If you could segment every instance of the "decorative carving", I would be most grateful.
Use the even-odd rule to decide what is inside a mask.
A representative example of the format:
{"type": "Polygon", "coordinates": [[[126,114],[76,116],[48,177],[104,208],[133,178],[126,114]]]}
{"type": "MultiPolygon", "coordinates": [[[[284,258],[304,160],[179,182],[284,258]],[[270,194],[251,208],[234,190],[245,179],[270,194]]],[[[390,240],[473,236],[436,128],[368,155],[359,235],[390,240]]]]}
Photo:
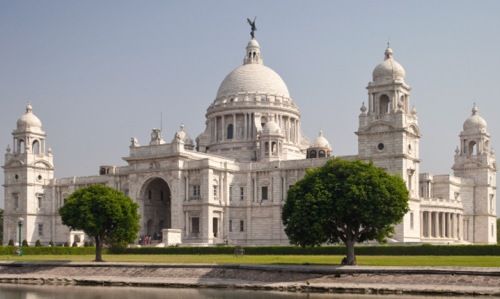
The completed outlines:
{"type": "Polygon", "coordinates": [[[140,145],[137,138],[133,137],[132,137],[130,141],[131,141],[130,147],[136,147],[140,146],[140,145]]]}

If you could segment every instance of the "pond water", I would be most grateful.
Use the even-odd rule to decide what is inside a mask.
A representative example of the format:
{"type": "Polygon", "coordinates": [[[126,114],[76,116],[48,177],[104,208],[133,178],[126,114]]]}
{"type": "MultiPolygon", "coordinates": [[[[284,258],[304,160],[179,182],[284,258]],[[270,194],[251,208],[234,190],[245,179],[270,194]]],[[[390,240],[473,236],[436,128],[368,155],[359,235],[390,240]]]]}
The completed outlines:
{"type": "MultiPolygon", "coordinates": [[[[164,298],[181,299],[206,298],[237,299],[253,299],[257,298],[268,299],[291,299],[298,298],[319,299],[325,298],[348,299],[393,299],[397,298],[420,299],[428,299],[432,297],[410,296],[403,296],[399,295],[391,296],[386,295],[382,296],[364,295],[328,294],[318,294],[275,292],[254,291],[227,289],[209,289],[205,288],[197,289],[148,288],[126,287],[107,287],[73,286],[37,286],[15,285],[4,285],[0,284],[0,298],[3,299],[134,299],[138,298],[143,299],[157,299],[164,298]]],[[[451,297],[438,297],[441,298],[453,298],[451,297]]],[[[431,298],[439,298],[434,296],[431,298]]]]}

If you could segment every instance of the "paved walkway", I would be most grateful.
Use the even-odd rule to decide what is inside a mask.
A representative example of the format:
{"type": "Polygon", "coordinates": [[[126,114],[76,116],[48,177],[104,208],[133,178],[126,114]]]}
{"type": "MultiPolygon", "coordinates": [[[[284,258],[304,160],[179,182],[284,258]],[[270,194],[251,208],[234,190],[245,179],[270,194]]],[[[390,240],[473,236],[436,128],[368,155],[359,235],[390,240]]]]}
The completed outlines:
{"type": "Polygon", "coordinates": [[[269,265],[222,265],[109,263],[42,262],[38,263],[8,262],[0,262],[0,283],[95,285],[166,287],[199,287],[232,288],[302,292],[351,293],[362,294],[410,294],[427,295],[500,296],[500,268],[430,267],[371,267],[349,266],[303,266],[269,265]]]}

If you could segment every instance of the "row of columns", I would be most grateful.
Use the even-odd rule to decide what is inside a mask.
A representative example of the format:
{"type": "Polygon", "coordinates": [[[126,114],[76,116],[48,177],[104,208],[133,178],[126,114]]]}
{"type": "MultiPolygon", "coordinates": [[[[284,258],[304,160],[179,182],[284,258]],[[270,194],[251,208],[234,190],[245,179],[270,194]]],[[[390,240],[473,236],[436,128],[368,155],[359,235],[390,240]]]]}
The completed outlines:
{"type": "MultiPolygon", "coordinates": [[[[291,141],[297,143],[299,139],[299,129],[300,123],[298,119],[284,116],[282,115],[278,115],[276,120],[280,127],[284,128],[285,138],[287,141],[291,141]]],[[[212,137],[212,141],[223,141],[227,139],[226,132],[227,128],[226,125],[226,117],[229,115],[213,116],[212,137]],[[219,133],[219,125],[221,129],[219,133]]],[[[247,140],[254,138],[254,131],[255,125],[254,120],[255,116],[254,113],[244,113],[243,116],[244,119],[242,139],[247,140]]],[[[233,133],[233,139],[239,139],[239,127],[237,127],[237,114],[233,113],[232,115],[233,133]]]]}
{"type": "Polygon", "coordinates": [[[435,238],[450,239],[463,240],[463,227],[462,229],[463,215],[456,213],[444,212],[420,211],[420,229],[422,238],[435,238]]]}

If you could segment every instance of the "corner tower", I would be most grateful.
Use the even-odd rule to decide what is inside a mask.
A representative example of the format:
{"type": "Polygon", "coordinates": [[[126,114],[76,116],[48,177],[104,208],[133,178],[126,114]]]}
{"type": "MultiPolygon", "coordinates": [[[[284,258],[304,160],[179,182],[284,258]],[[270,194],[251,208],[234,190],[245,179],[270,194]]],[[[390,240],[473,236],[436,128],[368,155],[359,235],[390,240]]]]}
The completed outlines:
{"type": "Polygon", "coordinates": [[[455,176],[472,179],[474,181],[473,194],[470,200],[464,201],[464,235],[467,241],[474,243],[484,243],[495,244],[497,235],[496,226],[496,158],[490,142],[490,135],[487,130],[487,123],[479,114],[479,110],[474,103],[471,116],[466,119],[463,125],[463,129],[460,135],[460,145],[457,149],[455,155],[453,168],[455,176]]]}
{"type": "Polygon", "coordinates": [[[5,194],[4,229],[3,244],[7,243],[11,240],[17,242],[19,238],[18,222],[22,218],[22,239],[33,245],[38,240],[47,243],[51,240],[51,232],[50,228],[52,224],[51,215],[52,207],[46,196],[46,189],[53,177],[54,171],[52,154],[50,149],[46,149],[46,134],[43,130],[41,120],[32,112],[32,106],[28,103],[25,113],[18,119],[16,129],[12,132],[13,138],[12,147],[8,146],[5,154],[4,175],[5,179],[4,188],[5,194]]]}
{"type": "Polygon", "coordinates": [[[420,224],[418,191],[419,155],[419,148],[420,132],[415,108],[410,109],[410,87],[405,81],[405,70],[393,57],[393,50],[388,46],[384,52],[385,60],[374,68],[373,79],[367,86],[368,94],[368,107],[363,103],[359,117],[358,140],[358,154],[360,159],[370,161],[392,174],[400,175],[406,182],[410,195],[410,211],[405,215],[402,223],[397,225],[394,238],[399,241],[416,242],[420,241],[420,224]]]}

